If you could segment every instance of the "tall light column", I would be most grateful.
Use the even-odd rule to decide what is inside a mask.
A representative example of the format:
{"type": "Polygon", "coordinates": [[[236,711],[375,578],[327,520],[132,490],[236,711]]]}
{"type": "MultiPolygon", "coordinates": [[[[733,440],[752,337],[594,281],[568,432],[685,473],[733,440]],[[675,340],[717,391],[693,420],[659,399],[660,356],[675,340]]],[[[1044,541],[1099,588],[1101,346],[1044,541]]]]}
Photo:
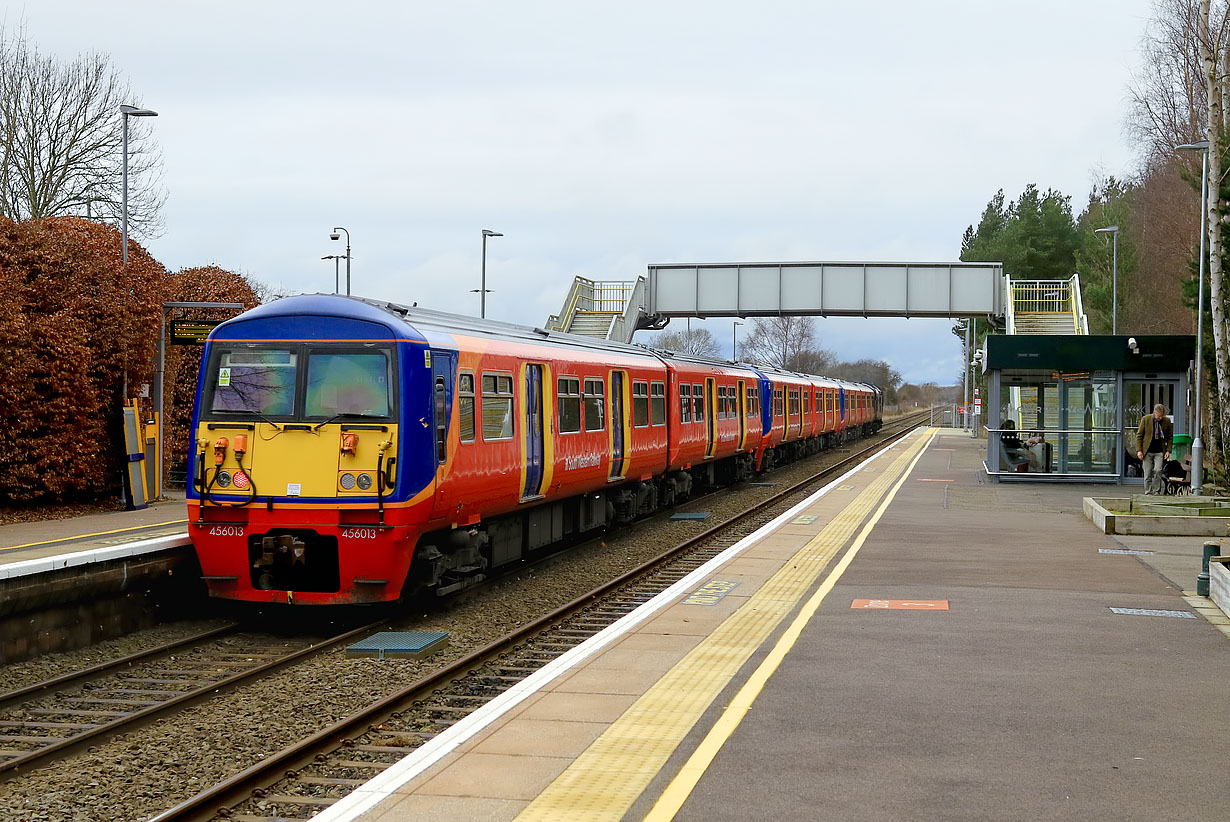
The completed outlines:
{"type": "Polygon", "coordinates": [[[351,291],[351,250],[349,233],[347,229],[343,227],[334,227],[329,239],[336,241],[340,239],[338,232],[344,232],[346,235],[346,251],[345,258],[347,262],[347,286],[346,295],[350,297],[351,291]]]}
{"type": "Polygon", "coordinates": [[[335,264],[335,294],[339,294],[340,285],[339,262],[343,257],[343,255],[327,255],[320,258],[323,260],[334,260],[335,264]]]}
{"type": "Polygon", "coordinates": [[[732,361],[737,361],[737,328],[745,323],[738,321],[734,321],[732,325],[732,361]]]}
{"type": "Polygon", "coordinates": [[[1205,253],[1207,210],[1207,165],[1209,141],[1205,140],[1178,146],[1176,150],[1198,150],[1202,152],[1202,172],[1200,238],[1198,273],[1199,279],[1197,313],[1198,328],[1195,359],[1195,416],[1192,448],[1191,477],[1191,493],[1198,496],[1202,493],[1203,468],[1202,464],[1203,444],[1201,436],[1202,416],[1202,389],[1201,382],[1203,350],[1203,315],[1205,268],[1205,253]]]}
{"type": "Polygon", "coordinates": [[[128,193],[128,116],[158,116],[157,112],[147,109],[141,109],[130,105],[122,104],[120,108],[122,120],[122,261],[125,266],[128,261],[128,209],[127,205],[128,193]]]}
{"type": "Polygon", "coordinates": [[[486,249],[488,237],[500,237],[504,234],[484,229],[482,231],[482,252],[480,294],[480,318],[485,318],[485,309],[486,295],[488,291],[486,288],[486,249]]]}
{"type": "Polygon", "coordinates": [[[1105,233],[1112,233],[1113,251],[1112,274],[1112,335],[1117,334],[1117,236],[1120,228],[1116,225],[1106,227],[1094,230],[1094,234],[1105,233]]]}

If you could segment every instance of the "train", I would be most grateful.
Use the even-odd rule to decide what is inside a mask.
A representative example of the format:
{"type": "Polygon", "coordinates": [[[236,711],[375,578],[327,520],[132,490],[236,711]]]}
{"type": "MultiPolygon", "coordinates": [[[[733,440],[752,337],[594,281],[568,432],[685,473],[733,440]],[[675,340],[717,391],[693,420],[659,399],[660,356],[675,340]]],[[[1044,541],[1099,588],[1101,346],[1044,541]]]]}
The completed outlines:
{"type": "Polygon", "coordinates": [[[206,339],[192,419],[193,446],[188,459],[188,528],[210,596],[251,602],[320,605],[379,603],[431,592],[443,595],[463,589],[547,546],[591,536],[683,501],[700,489],[742,480],[778,464],[875,431],[882,425],[883,394],[872,386],[347,296],[319,294],[282,298],[217,325],[206,339]]]}

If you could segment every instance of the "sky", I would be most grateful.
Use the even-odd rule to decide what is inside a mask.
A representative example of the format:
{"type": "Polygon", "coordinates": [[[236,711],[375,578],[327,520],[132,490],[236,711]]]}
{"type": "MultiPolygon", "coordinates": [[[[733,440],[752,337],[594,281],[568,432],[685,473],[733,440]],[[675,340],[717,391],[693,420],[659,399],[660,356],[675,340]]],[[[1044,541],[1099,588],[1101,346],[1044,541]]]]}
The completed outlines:
{"type": "MultiPolygon", "coordinates": [[[[872,4],[823,0],[738,2],[420,2],[166,2],[41,0],[4,6],[5,24],[21,23],[39,48],[66,58],[88,51],[108,52],[144,105],[160,113],[150,124],[164,157],[165,232],[144,244],[170,269],[214,263],[294,293],[334,290],[332,227],[350,229],[354,294],[477,315],[482,228],[504,233],[488,243],[488,318],[537,325],[559,310],[574,276],[631,281],[653,263],[794,260],[951,261],[959,256],[961,235],[1000,187],[1012,198],[1028,183],[1061,189],[1080,212],[1097,172],[1129,174],[1137,160],[1123,130],[1128,91],[1150,9],[1148,0],[885,0],[872,4]]],[[[961,348],[946,319],[817,319],[819,343],[844,359],[887,359],[910,382],[958,380],[961,348]]],[[[704,325],[728,346],[731,321],[708,320],[704,325]]]]}

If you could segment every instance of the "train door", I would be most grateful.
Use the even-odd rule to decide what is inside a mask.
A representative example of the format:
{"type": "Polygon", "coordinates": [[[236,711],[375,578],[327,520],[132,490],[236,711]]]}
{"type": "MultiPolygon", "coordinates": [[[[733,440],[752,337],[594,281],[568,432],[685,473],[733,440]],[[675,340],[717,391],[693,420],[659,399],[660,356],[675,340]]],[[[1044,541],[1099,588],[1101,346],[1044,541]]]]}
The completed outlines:
{"type": "Polygon", "coordinates": [[[738,451],[744,450],[747,431],[746,411],[747,407],[746,387],[744,380],[739,380],[737,384],[737,410],[739,428],[738,441],[738,451]]]}
{"type": "Polygon", "coordinates": [[[610,480],[621,479],[624,473],[625,445],[625,417],[624,396],[625,372],[619,371],[611,371],[609,391],[610,399],[611,446],[610,465],[610,480]]]}
{"type": "Polygon", "coordinates": [[[706,458],[712,457],[715,449],[716,411],[715,396],[715,382],[713,378],[707,378],[705,384],[705,415],[706,437],[706,458]]]}
{"type": "Polygon", "coordinates": [[[527,364],[525,372],[524,402],[525,412],[525,483],[521,499],[530,499],[541,495],[541,487],[543,472],[543,366],[536,364],[527,364]]]}

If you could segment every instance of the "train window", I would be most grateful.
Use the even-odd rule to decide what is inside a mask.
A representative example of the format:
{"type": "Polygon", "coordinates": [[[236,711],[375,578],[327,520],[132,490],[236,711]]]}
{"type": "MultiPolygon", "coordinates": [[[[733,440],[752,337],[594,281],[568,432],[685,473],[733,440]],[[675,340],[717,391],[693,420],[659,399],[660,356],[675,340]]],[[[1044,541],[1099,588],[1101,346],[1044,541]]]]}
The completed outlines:
{"type": "Polygon", "coordinates": [[[559,433],[573,433],[581,431],[581,403],[580,380],[576,378],[561,377],[557,381],[557,404],[559,421],[558,426],[559,433]]]}
{"type": "Polygon", "coordinates": [[[583,408],[584,416],[584,426],[586,431],[600,431],[605,429],[604,410],[604,384],[602,379],[586,379],[584,383],[583,408]]]}
{"type": "Polygon", "coordinates": [[[436,377],[434,391],[435,405],[437,462],[441,464],[446,463],[447,451],[447,431],[448,413],[445,377],[436,377]]]}
{"type": "Polygon", "coordinates": [[[698,384],[692,384],[692,391],[693,421],[698,423],[704,421],[704,399],[702,386],[698,384]]]}
{"type": "Polygon", "coordinates": [[[717,418],[720,420],[725,419],[727,415],[727,390],[725,386],[719,386],[717,389],[717,418]]]}
{"type": "Polygon", "coordinates": [[[387,352],[381,351],[349,353],[314,351],[308,354],[305,416],[309,418],[348,415],[389,417],[391,407],[389,385],[389,357],[387,352]]]}
{"type": "Polygon", "coordinates": [[[459,438],[461,442],[473,442],[475,438],[475,404],[474,375],[463,371],[459,376],[458,384],[459,388],[459,438]]]}
{"type": "Polygon", "coordinates": [[[209,407],[212,412],[233,413],[249,412],[267,416],[287,416],[294,413],[298,355],[290,350],[280,349],[255,349],[251,350],[222,351],[217,361],[217,372],[208,380],[212,391],[209,407]]]}
{"type": "Polygon", "coordinates": [[[641,381],[633,381],[632,388],[633,423],[634,427],[644,427],[649,425],[649,406],[648,383],[641,381]]]}
{"type": "Polygon", "coordinates": [[[654,426],[666,425],[666,406],[665,383],[653,382],[650,388],[651,396],[650,401],[651,421],[654,426]]]}
{"type": "Polygon", "coordinates": [[[683,423],[690,423],[692,418],[691,411],[691,385],[682,383],[679,387],[680,403],[680,421],[683,423]]]}
{"type": "Polygon", "coordinates": [[[512,376],[484,374],[481,381],[482,393],[482,435],[484,440],[492,440],[511,439],[513,435],[512,394],[512,376]]]}
{"type": "Polygon", "coordinates": [[[810,398],[808,392],[803,392],[802,397],[802,409],[805,416],[810,414],[811,408],[809,400],[810,398]]]}

